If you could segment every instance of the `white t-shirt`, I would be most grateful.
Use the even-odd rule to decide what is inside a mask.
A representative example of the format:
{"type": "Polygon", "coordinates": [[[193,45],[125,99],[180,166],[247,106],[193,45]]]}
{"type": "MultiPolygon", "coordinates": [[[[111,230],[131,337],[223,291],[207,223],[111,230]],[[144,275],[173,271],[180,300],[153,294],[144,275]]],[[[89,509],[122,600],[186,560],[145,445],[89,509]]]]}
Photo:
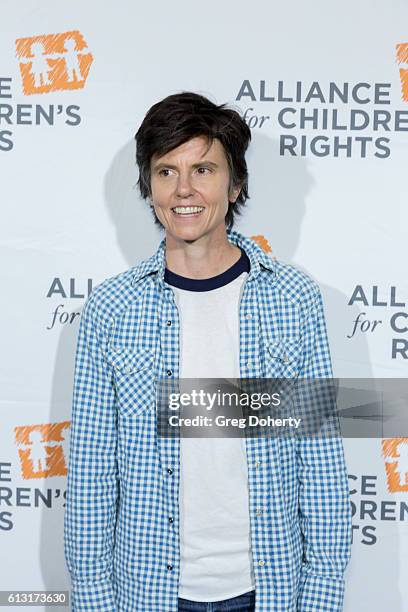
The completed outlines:
{"type": "MultiPolygon", "coordinates": [[[[179,597],[195,601],[218,601],[238,596],[255,588],[251,550],[247,463],[245,438],[190,438],[180,437],[181,466],[180,497],[180,545],[181,561],[179,589],[179,597]]],[[[165,281],[172,286],[180,315],[181,332],[180,337],[180,378],[239,378],[239,299],[249,268],[249,261],[243,250],[240,260],[224,273],[209,279],[187,279],[166,270],[165,281]]]]}

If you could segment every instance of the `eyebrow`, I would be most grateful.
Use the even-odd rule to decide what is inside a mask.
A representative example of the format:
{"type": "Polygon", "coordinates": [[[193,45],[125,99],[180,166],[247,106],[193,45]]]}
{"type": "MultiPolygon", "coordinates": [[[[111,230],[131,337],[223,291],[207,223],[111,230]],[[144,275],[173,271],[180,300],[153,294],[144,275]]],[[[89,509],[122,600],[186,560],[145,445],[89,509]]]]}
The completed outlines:
{"type": "MultiPolygon", "coordinates": [[[[200,162],[192,165],[192,168],[197,168],[206,165],[216,168],[219,168],[218,164],[210,160],[204,160],[200,162]]],[[[159,163],[153,166],[153,171],[156,171],[162,169],[162,168],[177,169],[177,166],[171,164],[163,163],[159,163]]]]}

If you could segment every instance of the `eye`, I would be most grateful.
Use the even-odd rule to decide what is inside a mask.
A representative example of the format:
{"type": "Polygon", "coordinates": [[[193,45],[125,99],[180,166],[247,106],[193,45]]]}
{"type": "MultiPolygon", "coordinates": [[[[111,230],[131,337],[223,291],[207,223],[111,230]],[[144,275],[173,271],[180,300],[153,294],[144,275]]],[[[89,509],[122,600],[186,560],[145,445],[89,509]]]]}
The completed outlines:
{"type": "MultiPolygon", "coordinates": [[[[200,171],[198,170],[209,170],[207,171],[211,172],[210,168],[203,166],[204,167],[200,167],[196,170],[200,171]]],[[[201,174],[203,174],[202,172],[201,174]]]]}
{"type": "Polygon", "coordinates": [[[169,175],[167,174],[162,174],[165,172],[170,172],[170,169],[166,168],[164,168],[160,170],[158,174],[162,176],[168,177],[167,176],[169,175]]]}

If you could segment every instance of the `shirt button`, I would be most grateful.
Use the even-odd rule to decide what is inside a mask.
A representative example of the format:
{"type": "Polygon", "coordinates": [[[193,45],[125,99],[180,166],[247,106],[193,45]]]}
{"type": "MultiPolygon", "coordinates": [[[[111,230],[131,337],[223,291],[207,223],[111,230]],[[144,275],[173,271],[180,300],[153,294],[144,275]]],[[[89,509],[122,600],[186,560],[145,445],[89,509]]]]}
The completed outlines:
{"type": "Polygon", "coordinates": [[[287,354],[286,353],[283,357],[283,359],[284,363],[288,363],[289,362],[289,358],[287,354]]]}
{"type": "Polygon", "coordinates": [[[171,320],[167,320],[166,323],[167,326],[171,326],[172,323],[171,320]]]}
{"type": "Polygon", "coordinates": [[[255,467],[258,468],[260,467],[260,461],[256,461],[255,463],[255,467]]]}
{"type": "Polygon", "coordinates": [[[173,475],[173,469],[169,468],[167,469],[167,473],[171,475],[172,473],[173,475]]]}
{"type": "Polygon", "coordinates": [[[248,368],[251,368],[252,366],[252,362],[249,360],[246,365],[247,365],[248,368]]]}
{"type": "Polygon", "coordinates": [[[167,375],[170,376],[172,375],[172,370],[170,369],[167,370],[167,375]]]}
{"type": "Polygon", "coordinates": [[[263,511],[262,510],[261,508],[257,508],[256,511],[256,516],[261,516],[263,511]]]}
{"type": "Polygon", "coordinates": [[[174,518],[173,517],[169,517],[168,519],[169,523],[173,523],[174,522],[174,518]]]}
{"type": "Polygon", "coordinates": [[[167,568],[169,571],[173,570],[173,565],[169,564],[168,563],[167,568]]]}
{"type": "Polygon", "coordinates": [[[265,565],[265,561],[262,559],[261,558],[258,562],[258,565],[262,567],[263,566],[265,565]]]}
{"type": "Polygon", "coordinates": [[[247,313],[246,317],[247,319],[251,319],[253,317],[252,313],[247,313]]]}

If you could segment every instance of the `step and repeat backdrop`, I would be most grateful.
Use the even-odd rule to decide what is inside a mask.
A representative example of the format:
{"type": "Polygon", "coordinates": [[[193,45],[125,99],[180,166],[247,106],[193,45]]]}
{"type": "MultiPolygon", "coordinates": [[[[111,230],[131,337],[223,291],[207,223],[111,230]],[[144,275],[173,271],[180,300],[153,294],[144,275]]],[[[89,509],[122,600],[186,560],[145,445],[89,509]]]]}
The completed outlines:
{"type": "MultiPolygon", "coordinates": [[[[67,590],[70,586],[63,553],[63,528],[74,360],[79,318],[86,296],[105,278],[116,275],[151,255],[162,237],[145,202],[138,197],[134,134],[150,106],[173,92],[194,91],[240,110],[253,133],[248,155],[250,200],[235,229],[255,238],[270,255],[299,267],[319,282],[324,299],[335,376],[351,378],[406,378],[408,374],[408,178],[408,4],[404,1],[316,2],[205,2],[154,3],[73,1],[68,4],[29,0],[18,3],[3,1],[0,49],[1,284],[3,297],[0,324],[2,345],[0,455],[0,590],[67,590]]],[[[403,429],[398,437],[345,438],[353,513],[353,557],[347,571],[346,612],[408,611],[408,432],[403,429]]]]}

